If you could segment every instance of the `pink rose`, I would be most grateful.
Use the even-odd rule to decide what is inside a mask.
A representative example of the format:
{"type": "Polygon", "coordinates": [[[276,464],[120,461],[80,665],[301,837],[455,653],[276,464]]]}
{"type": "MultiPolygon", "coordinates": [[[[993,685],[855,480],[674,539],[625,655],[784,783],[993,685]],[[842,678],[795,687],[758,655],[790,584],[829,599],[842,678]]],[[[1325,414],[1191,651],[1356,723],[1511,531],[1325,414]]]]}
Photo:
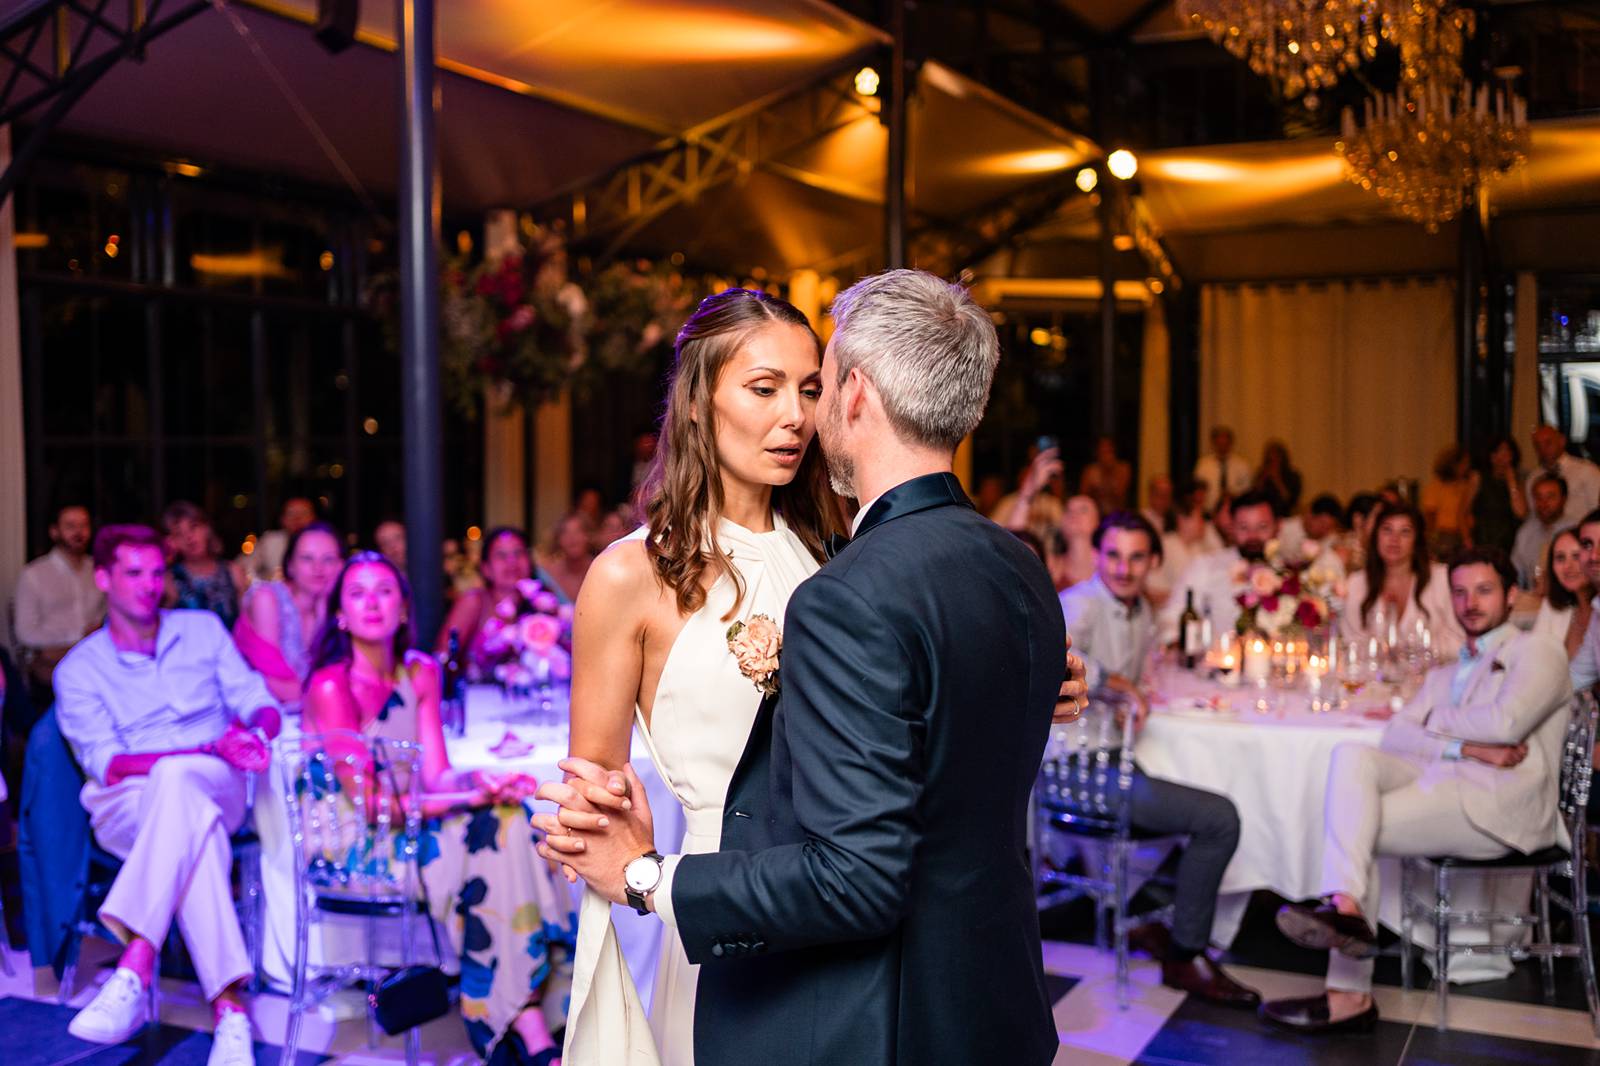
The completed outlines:
{"type": "Polygon", "coordinates": [[[516,585],[518,594],[531,603],[542,590],[542,584],[533,578],[519,579],[516,585]]]}
{"type": "Polygon", "coordinates": [[[508,622],[515,620],[518,614],[517,605],[510,596],[498,602],[495,608],[495,613],[501,618],[508,622]]]}
{"type": "Polygon", "coordinates": [[[532,598],[531,602],[535,610],[547,615],[555,615],[560,608],[560,598],[550,591],[544,591],[532,598]]]}
{"type": "Polygon", "coordinates": [[[517,307],[506,320],[506,324],[510,332],[520,332],[525,330],[533,324],[534,318],[534,310],[529,306],[524,304],[517,307]]]}
{"type": "Polygon", "coordinates": [[[1260,597],[1269,597],[1278,591],[1280,584],[1278,577],[1270,568],[1258,567],[1252,570],[1249,576],[1249,583],[1252,590],[1260,597]]]}
{"type": "Polygon", "coordinates": [[[761,691],[768,693],[776,691],[775,675],[778,669],[782,642],[779,627],[773,619],[764,615],[754,615],[747,623],[736,623],[729,629],[728,638],[729,647],[742,674],[753,681],[761,691]]]}
{"type": "Polygon", "coordinates": [[[539,614],[532,614],[523,618],[519,624],[519,636],[523,644],[530,649],[543,653],[548,651],[558,643],[561,633],[561,623],[551,615],[539,614]]]}

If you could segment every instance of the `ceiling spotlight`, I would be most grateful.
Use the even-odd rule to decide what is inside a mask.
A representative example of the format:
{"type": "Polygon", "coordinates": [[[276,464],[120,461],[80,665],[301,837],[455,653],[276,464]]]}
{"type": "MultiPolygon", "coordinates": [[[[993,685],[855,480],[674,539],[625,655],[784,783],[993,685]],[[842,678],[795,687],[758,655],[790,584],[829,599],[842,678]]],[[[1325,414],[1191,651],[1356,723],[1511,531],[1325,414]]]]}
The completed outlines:
{"type": "Polygon", "coordinates": [[[1092,192],[1097,185],[1098,177],[1096,170],[1092,167],[1087,166],[1080,169],[1077,173],[1075,180],[1077,188],[1084,193],[1092,192]]]}
{"type": "Polygon", "coordinates": [[[854,77],[854,89],[860,96],[871,97],[877,95],[880,85],[880,75],[872,66],[867,66],[860,69],[854,77]]]}
{"type": "Polygon", "coordinates": [[[1138,165],[1137,159],[1133,153],[1125,149],[1117,149],[1110,154],[1107,159],[1107,168],[1113,176],[1121,180],[1129,180],[1137,173],[1138,165]]]}

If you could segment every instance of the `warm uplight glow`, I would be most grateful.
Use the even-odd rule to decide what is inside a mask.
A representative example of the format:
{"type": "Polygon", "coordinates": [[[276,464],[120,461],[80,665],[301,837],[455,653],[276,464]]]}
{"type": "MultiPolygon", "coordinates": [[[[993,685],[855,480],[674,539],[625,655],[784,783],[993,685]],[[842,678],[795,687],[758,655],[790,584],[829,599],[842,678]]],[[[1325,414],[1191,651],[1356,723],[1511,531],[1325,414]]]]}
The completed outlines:
{"type": "Polygon", "coordinates": [[[14,235],[14,246],[20,250],[36,250],[48,247],[50,241],[49,234],[29,232],[20,232],[14,235]]]}
{"type": "Polygon", "coordinates": [[[379,423],[374,417],[368,417],[363,422],[363,430],[368,435],[376,435],[379,428],[379,423]]]}
{"type": "Polygon", "coordinates": [[[203,173],[203,168],[191,163],[173,161],[166,164],[166,168],[170,173],[193,178],[200,177],[203,173]]]}
{"type": "Polygon", "coordinates": [[[1060,171],[1074,165],[1082,159],[1081,153],[1066,149],[1043,149],[1005,153],[981,157],[974,160],[971,165],[972,170],[986,174],[1030,174],[1060,171]]]}
{"type": "Polygon", "coordinates": [[[867,66],[860,69],[854,77],[854,86],[857,93],[866,97],[876,96],[880,86],[880,77],[877,71],[871,66],[867,66]]]}
{"type": "Polygon", "coordinates": [[[1034,345],[1041,347],[1049,346],[1051,339],[1051,333],[1047,328],[1041,327],[1035,327],[1030,331],[1029,338],[1034,345]]]}
{"type": "Polygon", "coordinates": [[[332,270],[335,261],[334,254],[328,250],[324,250],[319,257],[319,265],[322,271],[327,272],[332,270]]]}
{"type": "Polygon", "coordinates": [[[193,254],[190,258],[190,266],[196,273],[221,277],[268,277],[291,278],[293,274],[282,262],[283,251],[280,246],[254,253],[240,254],[193,254]]]}
{"type": "Polygon", "coordinates": [[[1147,279],[1147,286],[1150,290],[1152,294],[1161,295],[1164,291],[1165,287],[1163,282],[1158,278],[1152,278],[1147,279]]]}
{"type": "Polygon", "coordinates": [[[1116,250],[1121,251],[1131,251],[1135,246],[1135,242],[1134,237],[1130,234],[1124,233],[1120,233],[1113,236],[1113,245],[1116,250]]]}
{"type": "Polygon", "coordinates": [[[476,542],[480,540],[482,536],[482,530],[479,526],[473,525],[468,528],[466,534],[467,540],[471,542],[476,542]]]}
{"type": "Polygon", "coordinates": [[[1110,154],[1107,159],[1107,167],[1111,174],[1120,180],[1128,180],[1136,175],[1138,168],[1138,162],[1136,156],[1130,151],[1126,149],[1117,149],[1110,154]]]}
{"type": "Polygon", "coordinates": [[[1075,182],[1078,189],[1085,193],[1090,193],[1095,189],[1098,183],[1098,173],[1093,167],[1083,167],[1076,175],[1075,182]]]}

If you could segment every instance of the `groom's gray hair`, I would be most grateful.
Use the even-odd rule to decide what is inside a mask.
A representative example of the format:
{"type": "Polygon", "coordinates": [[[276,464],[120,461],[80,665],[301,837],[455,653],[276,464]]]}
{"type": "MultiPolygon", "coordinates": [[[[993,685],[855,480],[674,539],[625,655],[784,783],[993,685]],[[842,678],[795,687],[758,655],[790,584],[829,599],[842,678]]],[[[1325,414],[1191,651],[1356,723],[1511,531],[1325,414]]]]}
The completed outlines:
{"type": "Polygon", "coordinates": [[[965,289],[921,270],[897,269],[864,278],[838,295],[830,308],[836,325],[830,342],[838,368],[838,385],[843,383],[851,369],[859,368],[878,390],[890,422],[902,437],[927,446],[953,449],[981,422],[999,355],[998,338],[989,314],[976,304],[965,289]]]}

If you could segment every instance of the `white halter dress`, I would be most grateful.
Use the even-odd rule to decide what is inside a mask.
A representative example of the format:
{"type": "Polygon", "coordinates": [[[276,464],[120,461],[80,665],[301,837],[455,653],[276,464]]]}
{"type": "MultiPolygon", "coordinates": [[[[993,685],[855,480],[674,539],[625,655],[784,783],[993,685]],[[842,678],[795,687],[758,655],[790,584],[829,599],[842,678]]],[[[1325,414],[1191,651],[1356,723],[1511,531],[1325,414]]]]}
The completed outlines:
{"type": "MultiPolygon", "coordinates": [[[[790,594],[819,567],[797,536],[775,514],[773,532],[758,534],[722,519],[717,528],[717,539],[743,580],[745,593],[735,617],[725,618],[736,596],[732,581],[724,575],[709,591],[704,605],[689,618],[671,648],[658,685],[649,728],[636,706],[636,724],[657,770],[684,809],[686,829],[681,854],[717,852],[726,790],[747,742],[760,702],[760,692],[740,673],[725,637],[731,623],[763,613],[781,624],[790,594]]],[[[697,967],[688,962],[675,928],[665,927],[648,1023],[610,921],[611,903],[586,889],[582,904],[563,1062],[567,1066],[692,1066],[697,967]]],[[[640,529],[626,539],[643,540],[648,530],[640,529]]]]}

